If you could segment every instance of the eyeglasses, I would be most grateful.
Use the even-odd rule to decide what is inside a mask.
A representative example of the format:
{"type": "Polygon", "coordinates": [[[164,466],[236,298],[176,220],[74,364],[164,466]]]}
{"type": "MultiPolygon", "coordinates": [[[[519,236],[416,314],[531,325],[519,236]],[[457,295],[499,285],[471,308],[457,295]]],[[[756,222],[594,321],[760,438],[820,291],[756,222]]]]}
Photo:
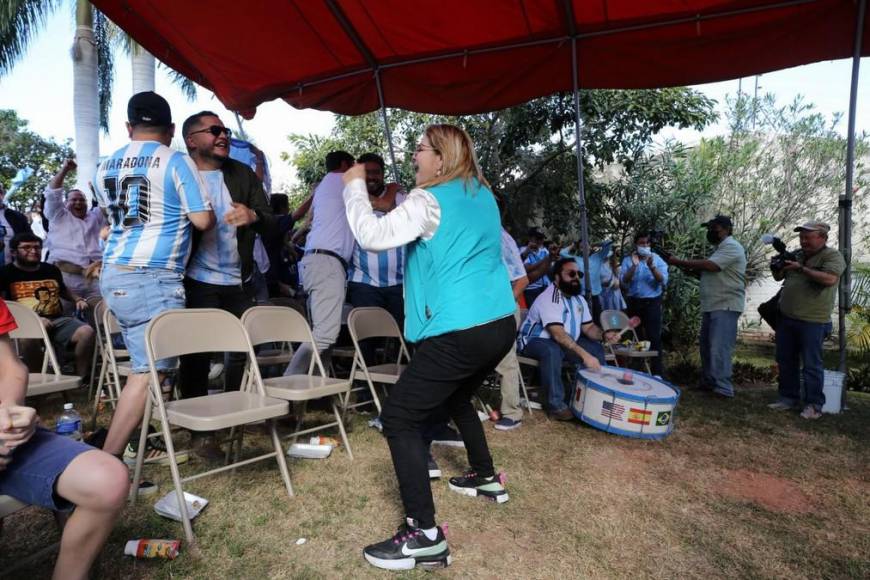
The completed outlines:
{"type": "Polygon", "coordinates": [[[420,144],[417,144],[414,151],[415,153],[419,153],[428,150],[434,151],[438,152],[439,150],[436,148],[429,145],[426,145],[422,143],[418,143],[420,144]]]}
{"type": "Polygon", "coordinates": [[[41,252],[42,247],[38,245],[36,246],[18,246],[17,251],[22,252],[41,252]]]}
{"type": "Polygon", "coordinates": [[[208,132],[215,137],[219,137],[222,133],[226,135],[227,138],[230,138],[232,134],[232,129],[225,127],[216,125],[212,125],[212,126],[199,130],[189,133],[189,135],[208,132]]]}
{"type": "Polygon", "coordinates": [[[569,279],[579,278],[581,273],[577,270],[565,270],[564,273],[569,279]]]}

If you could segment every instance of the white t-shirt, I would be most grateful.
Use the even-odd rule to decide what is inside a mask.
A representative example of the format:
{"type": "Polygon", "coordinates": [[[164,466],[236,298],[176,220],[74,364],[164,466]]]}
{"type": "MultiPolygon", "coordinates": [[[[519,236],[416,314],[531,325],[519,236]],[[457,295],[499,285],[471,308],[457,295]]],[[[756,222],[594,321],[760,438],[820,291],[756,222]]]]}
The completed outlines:
{"type": "Polygon", "coordinates": [[[501,244],[502,252],[502,259],[507,269],[510,282],[513,282],[527,276],[519,249],[515,241],[506,230],[502,228],[501,244]]]}
{"type": "Polygon", "coordinates": [[[550,324],[561,324],[568,335],[575,341],[580,337],[582,330],[582,325],[592,322],[591,313],[585,300],[581,295],[575,296],[569,296],[561,292],[556,284],[552,284],[538,296],[532,305],[524,322],[519,332],[518,345],[520,350],[524,349],[530,340],[534,338],[551,339],[546,327],[550,324]]]}

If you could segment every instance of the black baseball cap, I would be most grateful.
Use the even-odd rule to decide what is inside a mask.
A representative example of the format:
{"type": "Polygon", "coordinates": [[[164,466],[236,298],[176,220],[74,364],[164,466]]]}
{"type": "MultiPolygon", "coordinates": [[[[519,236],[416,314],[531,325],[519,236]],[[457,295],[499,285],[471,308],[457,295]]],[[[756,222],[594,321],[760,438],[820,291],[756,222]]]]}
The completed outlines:
{"type": "Polygon", "coordinates": [[[533,227],[528,230],[527,235],[529,238],[542,239],[542,240],[546,238],[545,234],[537,228],[533,227]]]}
{"type": "Polygon", "coordinates": [[[172,124],[172,120],[170,107],[167,101],[161,96],[152,91],[148,91],[135,94],[129,99],[127,110],[128,122],[132,125],[145,125],[159,127],[167,127],[172,124]]]}
{"type": "Polygon", "coordinates": [[[733,224],[731,219],[729,216],[721,215],[716,215],[716,216],[710,220],[701,224],[700,223],[701,227],[708,227],[712,225],[719,225],[725,228],[733,229],[733,224]]]}

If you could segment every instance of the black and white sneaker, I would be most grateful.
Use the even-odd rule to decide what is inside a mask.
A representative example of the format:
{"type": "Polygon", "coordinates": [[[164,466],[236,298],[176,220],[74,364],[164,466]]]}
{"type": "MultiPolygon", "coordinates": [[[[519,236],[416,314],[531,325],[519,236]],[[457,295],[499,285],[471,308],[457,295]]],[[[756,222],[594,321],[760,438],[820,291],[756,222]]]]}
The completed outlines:
{"type": "Polygon", "coordinates": [[[428,472],[430,480],[436,480],[441,478],[442,472],[440,468],[432,456],[430,455],[428,458],[428,472]]]}
{"type": "Polygon", "coordinates": [[[410,570],[419,565],[428,568],[447,567],[452,561],[444,533],[441,527],[437,527],[437,537],[430,541],[423,531],[417,526],[417,522],[411,518],[407,518],[394,536],[384,541],[364,547],[363,554],[366,560],[371,564],[379,568],[391,570],[410,570]]]}
{"type": "Polygon", "coordinates": [[[498,503],[504,503],[509,500],[509,496],[504,486],[503,476],[500,474],[489,477],[484,477],[478,476],[474,471],[469,471],[462,476],[449,478],[449,488],[454,491],[472,497],[481,496],[498,503]]]}

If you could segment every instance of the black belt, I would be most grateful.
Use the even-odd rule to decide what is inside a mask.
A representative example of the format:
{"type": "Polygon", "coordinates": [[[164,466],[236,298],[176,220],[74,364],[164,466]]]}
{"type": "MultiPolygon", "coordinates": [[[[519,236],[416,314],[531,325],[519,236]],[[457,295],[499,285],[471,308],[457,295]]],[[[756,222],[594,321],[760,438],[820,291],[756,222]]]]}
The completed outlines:
{"type": "Polygon", "coordinates": [[[311,250],[306,250],[305,255],[315,254],[319,254],[329,256],[334,258],[338,260],[346,271],[348,269],[348,265],[347,261],[335,252],[329,250],[321,249],[313,249],[311,250]]]}

